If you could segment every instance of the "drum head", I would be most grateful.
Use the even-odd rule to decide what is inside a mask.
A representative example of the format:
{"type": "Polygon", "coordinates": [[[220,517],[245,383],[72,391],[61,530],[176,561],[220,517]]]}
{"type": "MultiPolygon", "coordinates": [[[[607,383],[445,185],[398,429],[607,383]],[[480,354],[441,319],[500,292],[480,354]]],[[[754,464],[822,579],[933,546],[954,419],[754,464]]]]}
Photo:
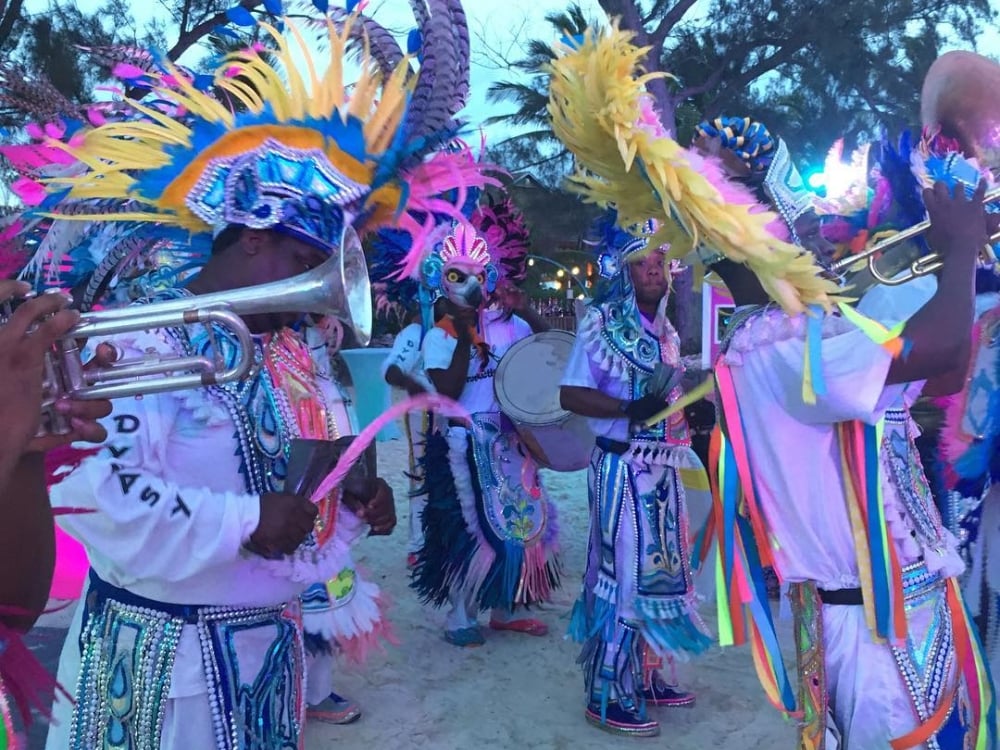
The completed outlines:
{"type": "Polygon", "coordinates": [[[566,419],[570,414],[559,405],[559,384],[564,374],[575,336],[572,332],[554,330],[535,334],[518,342],[508,350],[499,364],[494,379],[495,394],[502,412],[513,421],[529,425],[544,425],[557,423],[566,419]]]}

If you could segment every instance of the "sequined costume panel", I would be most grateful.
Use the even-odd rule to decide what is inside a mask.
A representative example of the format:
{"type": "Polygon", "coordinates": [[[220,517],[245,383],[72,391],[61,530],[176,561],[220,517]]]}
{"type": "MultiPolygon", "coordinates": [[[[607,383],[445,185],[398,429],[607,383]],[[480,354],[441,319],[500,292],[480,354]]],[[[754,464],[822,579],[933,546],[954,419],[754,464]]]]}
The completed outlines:
{"type": "MultiPolygon", "coordinates": [[[[698,614],[691,567],[686,497],[682,472],[704,471],[692,450],[683,412],[635,433],[620,421],[590,420],[597,435],[623,443],[622,454],[596,447],[589,468],[590,531],[587,566],[581,596],[574,608],[569,634],[584,646],[579,660],[583,663],[589,701],[605,707],[615,701],[632,710],[642,710],[642,691],[645,685],[644,655],[647,649],[657,658],[674,657],[685,659],[704,650],[713,642],[698,614]]],[[[563,385],[593,388],[618,399],[633,400],[645,396],[659,366],[680,368],[679,338],[661,310],[654,322],[643,322],[632,296],[592,306],[581,324],[563,385]]],[[[679,389],[672,390],[671,401],[682,395],[679,389]]]]}

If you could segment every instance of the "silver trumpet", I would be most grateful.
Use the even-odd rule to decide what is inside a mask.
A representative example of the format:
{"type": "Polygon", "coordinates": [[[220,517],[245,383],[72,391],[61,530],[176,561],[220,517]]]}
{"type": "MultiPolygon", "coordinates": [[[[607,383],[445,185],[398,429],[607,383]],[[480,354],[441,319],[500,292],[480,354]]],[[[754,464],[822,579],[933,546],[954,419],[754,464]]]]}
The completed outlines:
{"type": "MultiPolygon", "coordinates": [[[[859,253],[842,258],[831,266],[831,273],[836,276],[844,273],[863,262],[867,262],[867,269],[875,283],[891,286],[901,285],[920,277],[934,273],[942,267],[943,263],[939,254],[931,253],[920,257],[910,263],[906,275],[896,277],[891,273],[884,273],[877,265],[879,257],[926,233],[931,227],[930,221],[926,220],[922,222],[890,236],[859,253]]],[[[990,243],[982,249],[983,260],[996,265],[997,259],[992,250],[991,244],[1000,241],[1000,231],[989,239],[990,243]]],[[[985,195],[983,202],[987,205],[1000,202],[1000,188],[994,188],[985,195]]]]}
{"type": "Polygon", "coordinates": [[[55,345],[46,362],[43,408],[43,432],[66,435],[70,425],[52,408],[60,398],[89,399],[112,399],[230,383],[248,377],[254,365],[254,343],[243,316],[295,312],[337,317],[351,328],[363,347],[370,341],[372,322],[371,288],[365,257],[357,233],[347,226],[340,251],[319,266],[294,278],[252,287],[84,314],[79,323],[55,345]],[[84,367],[78,343],[80,339],[110,337],[127,332],[194,325],[204,325],[210,338],[212,356],[166,356],[158,353],[119,361],[104,367],[84,367]],[[230,365],[223,361],[212,328],[225,328],[238,340],[237,360],[230,365]]]}

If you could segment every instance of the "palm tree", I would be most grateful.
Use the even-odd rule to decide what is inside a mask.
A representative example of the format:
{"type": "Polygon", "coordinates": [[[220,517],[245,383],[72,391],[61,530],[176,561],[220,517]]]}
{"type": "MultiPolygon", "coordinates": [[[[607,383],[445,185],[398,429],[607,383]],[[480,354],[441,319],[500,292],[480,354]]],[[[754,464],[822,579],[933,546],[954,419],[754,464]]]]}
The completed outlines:
{"type": "MultiPolygon", "coordinates": [[[[518,163],[503,165],[512,171],[536,170],[550,164],[549,173],[565,173],[570,162],[567,151],[551,130],[548,112],[548,78],[545,67],[557,57],[555,51],[549,42],[534,38],[528,44],[525,57],[510,64],[511,68],[528,76],[526,81],[505,80],[492,84],[487,94],[487,100],[492,103],[512,103],[516,107],[512,112],[487,118],[487,124],[500,124],[518,132],[505,141],[495,144],[495,150],[514,156],[518,163]]],[[[547,15],[545,20],[553,30],[553,36],[582,34],[594,23],[585,14],[578,4],[574,3],[562,12],[554,12],[547,15]]],[[[541,174],[542,181],[553,182],[545,174],[541,174]]]]}

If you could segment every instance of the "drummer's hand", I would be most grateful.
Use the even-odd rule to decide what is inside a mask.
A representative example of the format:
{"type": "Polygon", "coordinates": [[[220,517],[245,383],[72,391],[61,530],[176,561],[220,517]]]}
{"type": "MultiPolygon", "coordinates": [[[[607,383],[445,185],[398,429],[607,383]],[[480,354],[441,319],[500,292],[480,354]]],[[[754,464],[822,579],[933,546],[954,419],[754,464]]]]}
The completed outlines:
{"type": "Polygon", "coordinates": [[[654,394],[648,394],[638,399],[628,402],[624,405],[623,412],[632,424],[644,424],[650,419],[667,408],[668,404],[661,396],[654,394]]]}

